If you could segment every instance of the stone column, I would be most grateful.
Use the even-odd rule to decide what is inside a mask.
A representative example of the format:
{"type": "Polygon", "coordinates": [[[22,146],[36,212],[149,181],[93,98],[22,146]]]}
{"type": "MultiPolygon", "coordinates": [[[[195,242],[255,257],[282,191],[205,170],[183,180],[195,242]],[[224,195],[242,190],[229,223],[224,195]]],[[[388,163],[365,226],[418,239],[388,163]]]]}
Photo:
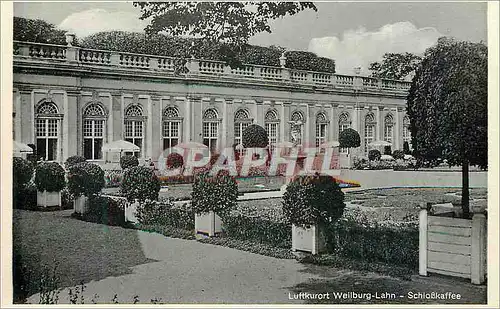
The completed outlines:
{"type": "Polygon", "coordinates": [[[21,120],[23,116],[21,105],[21,94],[19,90],[15,89],[13,93],[14,108],[13,111],[15,113],[14,120],[14,134],[13,136],[14,140],[18,141],[22,141],[22,129],[21,120]]]}
{"type": "Polygon", "coordinates": [[[65,158],[75,155],[81,155],[80,149],[82,144],[81,120],[80,119],[82,112],[80,102],[80,91],[76,90],[67,90],[66,95],[67,99],[65,100],[64,107],[64,118],[65,119],[63,126],[63,135],[68,136],[68,140],[64,144],[65,158]]]}
{"type": "Polygon", "coordinates": [[[183,142],[189,142],[191,139],[191,128],[193,120],[192,115],[192,105],[191,101],[192,99],[191,97],[187,97],[185,101],[185,107],[184,128],[184,132],[185,132],[182,137],[183,142]]]}
{"type": "Polygon", "coordinates": [[[377,125],[378,127],[376,131],[376,140],[383,140],[384,124],[384,120],[382,116],[383,113],[382,112],[384,108],[383,106],[379,106],[376,111],[377,125]]]}
{"type": "Polygon", "coordinates": [[[403,149],[402,140],[402,126],[403,112],[403,108],[401,107],[397,107],[396,118],[396,122],[395,139],[394,143],[393,150],[403,149]]]}

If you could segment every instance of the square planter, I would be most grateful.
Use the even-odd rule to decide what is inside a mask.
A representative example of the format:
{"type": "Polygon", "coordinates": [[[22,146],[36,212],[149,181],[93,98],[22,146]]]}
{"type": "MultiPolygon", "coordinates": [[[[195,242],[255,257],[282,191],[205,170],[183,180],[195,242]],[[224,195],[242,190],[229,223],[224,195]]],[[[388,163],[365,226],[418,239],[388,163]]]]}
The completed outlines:
{"type": "Polygon", "coordinates": [[[472,219],[465,219],[453,217],[436,215],[430,215],[429,213],[432,208],[431,203],[421,204],[421,209],[419,217],[419,275],[426,276],[430,273],[466,278],[470,279],[473,284],[482,284],[486,281],[487,263],[487,228],[485,210],[480,207],[473,209],[473,215],[472,219]]]}
{"type": "Polygon", "coordinates": [[[139,203],[137,200],[133,203],[126,203],[125,208],[125,219],[127,222],[138,223],[139,223],[138,219],[136,216],[136,211],[139,205],[139,203]]]}
{"type": "Polygon", "coordinates": [[[323,231],[319,226],[313,225],[308,228],[292,224],[292,251],[298,251],[309,252],[313,254],[317,254],[325,251],[326,247],[326,243],[323,231]]]}
{"type": "Polygon", "coordinates": [[[195,234],[201,234],[206,235],[210,237],[216,236],[222,232],[222,222],[220,217],[214,212],[210,211],[209,213],[205,213],[195,214],[195,234]]]}
{"type": "Polygon", "coordinates": [[[42,207],[53,207],[55,206],[60,207],[61,205],[61,193],[60,191],[54,192],[49,192],[45,191],[41,192],[42,191],[37,191],[37,206],[42,207]]]}
{"type": "Polygon", "coordinates": [[[86,210],[86,202],[88,199],[86,196],[82,195],[77,198],[75,198],[73,203],[74,207],[74,212],[76,213],[83,214],[86,210]]]}

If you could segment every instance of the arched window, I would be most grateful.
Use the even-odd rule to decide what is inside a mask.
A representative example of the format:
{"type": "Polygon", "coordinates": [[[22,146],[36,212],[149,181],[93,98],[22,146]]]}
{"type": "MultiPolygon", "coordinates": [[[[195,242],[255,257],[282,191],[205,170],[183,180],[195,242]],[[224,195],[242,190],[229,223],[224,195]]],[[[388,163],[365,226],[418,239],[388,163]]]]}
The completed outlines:
{"type": "Polygon", "coordinates": [[[84,109],[83,116],[83,143],[84,157],[89,160],[98,160],[102,159],[102,148],[104,136],[104,126],[106,115],[104,108],[98,103],[91,103],[84,109]]]}
{"type": "Polygon", "coordinates": [[[202,126],[203,138],[203,144],[208,147],[213,154],[215,152],[218,146],[217,144],[218,138],[219,123],[218,114],[216,110],[212,108],[205,110],[203,117],[203,122],[202,126]]]}
{"type": "Polygon", "coordinates": [[[265,128],[267,132],[269,138],[269,142],[272,148],[278,141],[278,135],[279,119],[276,110],[270,110],[266,112],[265,117],[265,128]]]}
{"type": "Polygon", "coordinates": [[[242,144],[242,134],[245,129],[251,124],[252,120],[250,119],[248,111],[247,111],[243,109],[238,109],[240,110],[237,110],[234,117],[235,143],[238,144],[242,144]]]}
{"type": "Polygon", "coordinates": [[[141,106],[136,104],[131,104],[125,111],[125,117],[124,121],[125,129],[125,140],[134,144],[141,149],[139,152],[134,152],[135,157],[141,157],[143,147],[144,137],[144,123],[143,110],[141,106]]]}
{"type": "Polygon", "coordinates": [[[394,122],[393,117],[391,114],[387,114],[384,119],[384,140],[388,142],[392,143],[393,139],[393,130],[394,122]]]}
{"type": "Polygon", "coordinates": [[[58,158],[59,146],[60,116],[58,112],[58,109],[55,103],[51,101],[44,101],[36,108],[36,142],[38,155],[47,161],[56,161],[58,158]]]}
{"type": "Polygon", "coordinates": [[[302,132],[304,120],[304,115],[299,111],[294,111],[291,116],[291,121],[299,124],[297,125],[292,124],[292,127],[290,131],[291,136],[291,140],[293,140],[292,136],[294,135],[292,134],[297,134],[297,145],[301,145],[302,143],[302,132]]]}
{"type": "Polygon", "coordinates": [[[165,150],[170,149],[174,147],[179,143],[180,135],[180,127],[181,119],[177,107],[171,106],[165,108],[163,112],[163,131],[162,129],[163,137],[163,149],[165,150]]]}
{"type": "MultiPolygon", "coordinates": [[[[321,112],[317,114],[316,119],[316,147],[318,147],[322,144],[326,142],[326,140],[328,121],[326,115],[322,112],[321,112]]],[[[322,151],[324,150],[323,148],[322,151]]]]}
{"type": "Polygon", "coordinates": [[[406,142],[408,142],[409,146],[411,146],[410,143],[411,139],[410,128],[410,120],[408,116],[405,116],[403,119],[403,143],[406,142]]]}
{"type": "MultiPolygon", "coordinates": [[[[349,113],[344,112],[339,115],[339,130],[338,132],[339,136],[342,131],[348,128],[350,128],[351,125],[349,113]]],[[[340,153],[347,153],[348,149],[346,148],[340,148],[340,153]]]]}
{"type": "Polygon", "coordinates": [[[369,144],[374,141],[375,135],[375,129],[376,125],[374,113],[370,113],[365,116],[365,120],[364,141],[364,153],[368,153],[369,148],[369,144]]]}

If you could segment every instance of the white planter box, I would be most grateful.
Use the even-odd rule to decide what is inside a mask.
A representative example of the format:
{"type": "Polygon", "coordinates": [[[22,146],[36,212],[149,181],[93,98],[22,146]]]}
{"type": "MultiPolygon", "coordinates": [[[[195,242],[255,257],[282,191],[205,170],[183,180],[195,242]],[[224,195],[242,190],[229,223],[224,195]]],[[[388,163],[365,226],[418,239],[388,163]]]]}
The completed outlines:
{"type": "Polygon", "coordinates": [[[214,212],[210,211],[209,213],[195,214],[195,234],[204,234],[210,237],[216,236],[218,234],[222,232],[222,222],[220,217],[214,212]]]}
{"type": "Polygon", "coordinates": [[[437,216],[432,216],[428,213],[432,206],[424,203],[421,207],[419,222],[419,275],[426,276],[430,273],[434,273],[470,279],[473,284],[482,284],[486,281],[487,259],[487,233],[486,218],[484,213],[484,209],[474,209],[474,214],[471,220],[458,218],[437,216]]]}
{"type": "Polygon", "coordinates": [[[139,221],[137,217],[136,216],[136,211],[139,205],[139,203],[140,202],[136,201],[133,203],[126,203],[125,208],[125,220],[129,222],[135,223],[139,223],[139,221]]]}
{"type": "Polygon", "coordinates": [[[60,191],[54,192],[49,192],[45,191],[41,192],[42,191],[37,191],[37,205],[40,207],[51,207],[56,206],[60,207],[61,205],[61,195],[60,191]]]}
{"type": "Polygon", "coordinates": [[[86,211],[86,202],[88,199],[87,197],[82,195],[82,196],[79,197],[74,199],[73,206],[74,204],[74,212],[82,214],[86,211]]]}
{"type": "Polygon", "coordinates": [[[300,226],[292,225],[292,251],[297,251],[310,252],[313,254],[317,254],[323,252],[325,249],[326,245],[323,233],[322,232],[319,227],[314,225],[309,228],[307,228],[300,226]]]}

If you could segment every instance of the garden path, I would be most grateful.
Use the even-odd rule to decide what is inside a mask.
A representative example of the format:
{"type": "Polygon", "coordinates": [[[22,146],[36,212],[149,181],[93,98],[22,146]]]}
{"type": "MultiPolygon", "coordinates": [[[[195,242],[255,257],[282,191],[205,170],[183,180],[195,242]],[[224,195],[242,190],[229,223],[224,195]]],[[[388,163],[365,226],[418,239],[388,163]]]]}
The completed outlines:
{"type": "MultiPolygon", "coordinates": [[[[411,282],[372,273],[337,269],[331,267],[317,266],[301,264],[294,260],[278,259],[223,247],[186,240],[167,238],[159,234],[136,231],[146,258],[157,261],[131,267],[132,273],[115,277],[108,277],[102,280],[88,282],[84,293],[85,303],[89,303],[95,294],[99,294],[96,303],[110,303],[116,293],[119,303],[133,303],[134,296],[138,296],[139,303],[149,303],[153,299],[161,299],[161,303],[275,303],[292,303],[299,304],[309,301],[289,299],[289,295],[302,292],[316,293],[356,291],[358,293],[390,292],[405,295],[410,291],[421,292],[448,292],[461,293],[461,302],[476,303],[486,302],[486,286],[477,287],[461,280],[440,277],[420,278],[416,276],[411,282]]],[[[69,303],[67,288],[59,295],[59,303],[69,303]]],[[[408,302],[408,298],[399,298],[391,302],[397,303],[408,302]]],[[[29,303],[37,303],[37,294],[29,298],[29,303]]],[[[330,299],[331,303],[347,302],[330,299]]],[[[385,301],[372,299],[371,301],[380,303],[385,301]]],[[[359,299],[353,301],[359,303],[359,299]]]]}

